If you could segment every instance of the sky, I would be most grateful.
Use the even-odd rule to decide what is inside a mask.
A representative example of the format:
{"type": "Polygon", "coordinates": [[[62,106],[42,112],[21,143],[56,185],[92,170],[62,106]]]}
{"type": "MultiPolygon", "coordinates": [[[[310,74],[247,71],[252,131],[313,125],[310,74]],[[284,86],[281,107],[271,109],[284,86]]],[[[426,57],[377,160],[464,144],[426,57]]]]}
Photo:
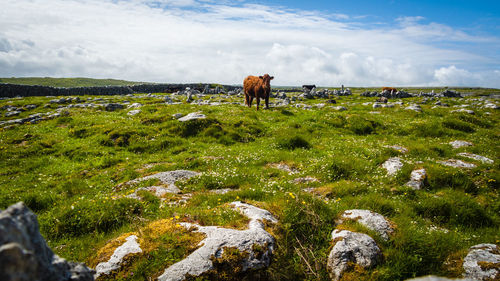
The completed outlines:
{"type": "Polygon", "coordinates": [[[314,84],[321,86],[472,86],[500,88],[500,5],[494,1],[427,1],[368,0],[358,1],[289,1],[273,0],[265,1],[235,0],[231,1],[197,0],[0,0],[0,77],[81,77],[122,79],[136,81],[175,83],[208,83],[241,84],[245,76],[269,73],[275,77],[272,84],[287,86],[314,84]]]}

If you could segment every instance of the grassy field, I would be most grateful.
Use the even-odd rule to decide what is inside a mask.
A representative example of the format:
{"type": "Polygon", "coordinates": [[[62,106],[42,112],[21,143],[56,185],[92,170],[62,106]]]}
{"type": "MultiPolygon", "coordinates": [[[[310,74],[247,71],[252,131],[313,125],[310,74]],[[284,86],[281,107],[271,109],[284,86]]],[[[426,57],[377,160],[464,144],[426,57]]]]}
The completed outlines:
{"type": "Polygon", "coordinates": [[[42,86],[63,87],[82,87],[105,86],[123,86],[140,84],[144,84],[144,82],[135,82],[122,80],[110,79],[104,79],[82,78],[62,78],[40,77],[24,77],[22,78],[0,78],[0,83],[4,83],[26,85],[38,85],[42,86]]]}
{"type": "MultiPolygon", "coordinates": [[[[423,98],[402,99],[405,105],[392,108],[375,108],[362,104],[377,99],[358,96],[364,88],[356,88],[353,96],[335,97],[337,104],[346,107],[347,111],[337,111],[329,106],[307,110],[291,107],[256,111],[240,105],[201,106],[188,104],[168,105],[161,99],[150,97],[102,97],[108,102],[142,103],[141,113],[129,117],[126,109],[110,112],[98,109],[68,109],[64,116],[34,124],[26,124],[0,130],[0,209],[22,200],[38,215],[42,234],[57,254],[70,260],[86,262],[93,267],[109,250],[109,242],[123,239],[124,234],[142,231],[151,233],[151,252],[133,257],[127,268],[113,277],[120,280],[140,280],[160,274],[165,268],[186,256],[200,238],[167,222],[189,221],[204,225],[240,227],[246,223],[245,219],[229,207],[228,202],[241,200],[269,210],[280,220],[273,230],[277,245],[271,266],[260,274],[261,278],[272,280],[327,280],[326,260],[331,247],[330,235],[341,212],[348,209],[368,209],[384,215],[394,223],[397,231],[386,242],[361,225],[349,224],[347,228],[370,234],[381,248],[384,256],[383,263],[369,270],[357,271],[345,276],[343,280],[399,280],[429,274],[452,277],[462,276],[461,265],[469,247],[481,243],[500,243],[500,222],[499,111],[477,107],[478,97],[439,99],[451,107],[432,108],[436,100],[421,103],[423,113],[404,109],[408,104],[422,102],[423,98]],[[144,191],[142,201],[124,197],[139,186],[116,188],[119,184],[149,174],[178,169],[185,169],[203,173],[179,185],[183,193],[191,193],[193,197],[184,204],[166,204],[144,191]],[[414,190],[404,186],[415,168],[425,168],[428,176],[424,190],[414,190]],[[388,177],[380,165],[392,156],[400,156],[406,164],[396,175],[388,177]],[[441,165],[438,160],[459,159],[478,165],[472,169],[459,169],[441,165]],[[208,118],[182,123],[171,117],[178,112],[184,114],[200,111],[208,118]],[[493,165],[457,156],[459,152],[475,153],[494,160],[493,165]],[[469,104],[476,114],[451,113],[455,105],[469,104]],[[293,184],[293,178],[313,176],[320,181],[307,184],[293,184]],[[470,141],[473,146],[454,149],[447,143],[454,140],[470,141]],[[294,175],[273,167],[274,163],[283,163],[298,170],[294,175]],[[407,154],[384,146],[399,145],[408,149],[407,154]],[[231,188],[229,193],[219,194],[210,191],[231,188]],[[151,227],[166,220],[161,231],[151,227]],[[313,187],[313,193],[303,190],[313,187]]],[[[0,121],[27,116],[36,112],[54,111],[59,105],[48,103],[50,98],[31,97],[0,100],[0,121]],[[4,117],[6,105],[20,107],[34,103],[38,108],[21,113],[20,117],[4,117]]],[[[500,92],[488,89],[462,89],[480,95],[500,92]]],[[[216,97],[213,101],[223,100],[243,102],[243,98],[216,97]]],[[[182,195],[165,195],[165,202],[175,202],[182,195]]],[[[326,102],[320,98],[301,102],[311,105],[326,102]]]]}

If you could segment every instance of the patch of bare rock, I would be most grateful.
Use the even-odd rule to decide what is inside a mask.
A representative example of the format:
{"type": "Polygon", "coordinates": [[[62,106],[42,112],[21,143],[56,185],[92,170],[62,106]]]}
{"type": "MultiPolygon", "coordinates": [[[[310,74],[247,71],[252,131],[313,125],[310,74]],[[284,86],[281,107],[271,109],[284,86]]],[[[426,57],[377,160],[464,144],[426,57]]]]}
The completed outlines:
{"type": "Polygon", "coordinates": [[[454,149],[455,149],[468,146],[472,146],[473,144],[469,142],[460,140],[456,140],[449,143],[454,149]]]}
{"type": "Polygon", "coordinates": [[[423,188],[425,180],[426,180],[427,176],[426,170],[422,168],[422,169],[413,170],[410,176],[410,181],[408,181],[405,185],[415,190],[419,190],[423,188]]]}
{"type": "Polygon", "coordinates": [[[345,271],[349,268],[349,264],[352,263],[356,264],[364,268],[370,268],[378,264],[382,259],[382,254],[380,249],[374,240],[369,236],[362,233],[358,233],[346,230],[334,230],[332,233],[332,240],[334,241],[334,245],[328,257],[327,268],[330,274],[331,280],[339,280],[345,271]]]}
{"type": "Polygon", "coordinates": [[[199,243],[200,247],[183,260],[176,263],[167,268],[162,275],[158,276],[158,281],[172,281],[185,280],[187,276],[192,276],[196,277],[215,269],[214,260],[223,259],[225,251],[231,248],[237,248],[240,252],[245,254],[241,256],[241,262],[235,266],[240,266],[242,271],[246,271],[250,269],[258,269],[267,267],[270,263],[275,244],[275,238],[265,230],[263,221],[268,221],[272,223],[277,223],[277,219],[268,211],[239,201],[230,204],[241,213],[250,219],[248,229],[244,230],[227,229],[215,226],[202,226],[190,223],[181,223],[181,225],[188,229],[196,229],[195,232],[200,232],[205,234],[206,238],[199,243]]]}
{"type": "Polygon", "coordinates": [[[295,174],[299,172],[299,170],[284,163],[273,163],[268,165],[271,167],[285,172],[286,172],[291,175],[291,174],[295,174]]]}
{"type": "Polygon", "coordinates": [[[498,246],[494,244],[478,244],[470,248],[468,253],[464,260],[463,267],[465,271],[465,277],[475,280],[500,280],[500,250],[498,246]]]}
{"type": "Polygon", "coordinates": [[[461,160],[453,159],[448,159],[450,160],[442,161],[437,161],[443,165],[458,168],[464,168],[468,169],[475,168],[476,166],[476,165],[471,163],[465,162],[461,160]]]}
{"type": "Polygon", "coordinates": [[[19,202],[0,212],[0,280],[5,281],[20,281],[27,280],[54,281],[89,281],[94,280],[93,275],[94,272],[82,263],[69,262],[53,253],[40,233],[36,215],[32,212],[21,202],[19,202]]]}
{"type": "Polygon", "coordinates": [[[314,182],[318,182],[320,181],[316,178],[308,176],[304,177],[302,177],[292,180],[292,183],[297,184],[306,184],[314,182]]]}
{"type": "Polygon", "coordinates": [[[385,217],[380,214],[373,212],[369,210],[357,209],[350,209],[352,210],[347,210],[342,213],[337,223],[340,224],[347,220],[351,220],[355,221],[376,232],[385,240],[389,240],[389,235],[394,232],[394,229],[389,221],[385,217]]]}
{"type": "Polygon", "coordinates": [[[461,152],[463,153],[459,153],[456,155],[472,159],[485,163],[489,164],[493,164],[494,162],[492,159],[479,155],[474,154],[465,152],[461,152]]]}
{"type": "Polygon", "coordinates": [[[180,189],[175,185],[176,181],[185,180],[195,176],[197,176],[201,173],[185,170],[175,170],[173,171],[161,172],[151,175],[129,181],[120,185],[119,186],[136,184],[147,180],[154,179],[158,179],[162,185],[158,186],[143,187],[139,188],[133,193],[127,196],[129,197],[137,199],[141,197],[137,194],[138,191],[143,190],[153,192],[156,196],[160,197],[167,193],[172,193],[176,194],[180,193],[180,189]]]}
{"type": "Polygon", "coordinates": [[[123,263],[123,259],[128,255],[143,252],[137,240],[138,237],[136,235],[132,235],[127,237],[125,243],[124,243],[116,249],[108,261],[100,263],[96,266],[96,274],[93,276],[97,279],[99,276],[108,274],[115,270],[119,269],[123,263]]]}
{"type": "Polygon", "coordinates": [[[397,173],[403,167],[403,163],[399,157],[394,157],[390,158],[382,164],[382,166],[385,170],[386,169],[388,175],[391,176],[397,173]]]}

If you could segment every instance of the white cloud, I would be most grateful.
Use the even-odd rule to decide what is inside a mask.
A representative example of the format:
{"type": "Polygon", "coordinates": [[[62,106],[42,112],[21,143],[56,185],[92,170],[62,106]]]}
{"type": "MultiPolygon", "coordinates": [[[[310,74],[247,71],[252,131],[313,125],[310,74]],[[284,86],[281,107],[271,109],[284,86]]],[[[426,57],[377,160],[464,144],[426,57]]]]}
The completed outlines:
{"type": "Polygon", "coordinates": [[[275,76],[274,85],[300,85],[306,83],[322,85],[435,85],[459,83],[500,87],[500,82],[493,82],[483,77],[497,77],[493,70],[483,65],[498,65],[498,59],[471,52],[457,44],[457,48],[439,47],[435,42],[481,43],[487,48],[494,48],[500,39],[473,36],[438,23],[421,24],[422,17],[402,17],[397,20],[398,24],[391,28],[374,28],[363,22],[347,22],[357,16],[300,11],[261,5],[235,4],[220,1],[170,0],[5,0],[0,11],[0,76],[85,76],[101,78],[107,77],[143,81],[168,82],[199,82],[240,83],[246,75],[269,73],[275,76]]]}

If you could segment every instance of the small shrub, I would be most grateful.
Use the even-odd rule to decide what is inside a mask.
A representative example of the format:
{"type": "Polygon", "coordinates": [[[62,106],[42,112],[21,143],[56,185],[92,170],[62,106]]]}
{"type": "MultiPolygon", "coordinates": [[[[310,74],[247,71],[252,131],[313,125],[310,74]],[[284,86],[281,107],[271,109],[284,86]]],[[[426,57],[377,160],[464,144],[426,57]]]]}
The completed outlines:
{"type": "Polygon", "coordinates": [[[299,148],[307,149],[311,148],[311,144],[301,136],[293,136],[291,137],[283,137],[277,140],[277,144],[278,148],[292,150],[299,148]]]}
{"type": "Polygon", "coordinates": [[[204,119],[197,119],[184,122],[175,121],[174,125],[171,127],[170,132],[185,138],[195,136],[197,135],[213,124],[217,124],[220,125],[220,122],[218,120],[211,118],[204,119]]]}
{"type": "Polygon", "coordinates": [[[350,130],[354,133],[358,135],[365,135],[373,133],[375,130],[377,123],[373,121],[367,120],[359,116],[354,115],[347,119],[347,123],[346,128],[350,130]]]}
{"type": "Polygon", "coordinates": [[[471,133],[475,131],[473,127],[471,127],[468,123],[455,119],[448,119],[442,122],[444,127],[460,131],[468,133],[471,133]]]}
{"type": "Polygon", "coordinates": [[[114,200],[99,200],[95,203],[88,200],[76,202],[72,205],[59,210],[55,210],[56,213],[48,214],[41,219],[41,226],[44,234],[46,232],[49,237],[56,238],[70,236],[78,236],[94,232],[99,233],[106,233],[118,228],[123,225],[130,222],[136,217],[142,213],[142,207],[140,202],[134,199],[128,198],[121,198],[114,200]]]}

